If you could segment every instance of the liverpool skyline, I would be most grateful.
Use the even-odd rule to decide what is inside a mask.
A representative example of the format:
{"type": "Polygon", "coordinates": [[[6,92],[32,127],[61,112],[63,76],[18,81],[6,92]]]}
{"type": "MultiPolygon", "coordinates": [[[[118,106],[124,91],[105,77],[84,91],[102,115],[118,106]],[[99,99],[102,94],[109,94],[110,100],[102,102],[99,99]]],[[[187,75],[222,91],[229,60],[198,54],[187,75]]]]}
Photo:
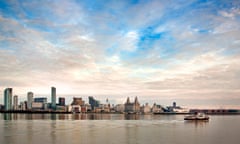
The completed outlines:
{"type": "MultiPolygon", "coordinates": [[[[65,0],[51,1],[12,1],[0,1],[0,88],[1,96],[5,87],[12,87],[15,93],[25,100],[27,92],[31,91],[38,95],[49,95],[49,87],[53,86],[57,87],[57,95],[71,96],[95,96],[99,99],[107,99],[114,100],[116,104],[125,101],[126,97],[138,96],[141,102],[153,102],[171,104],[174,100],[181,105],[191,105],[225,107],[240,107],[240,84],[239,80],[240,66],[240,2],[232,0],[228,1],[198,1],[194,0],[180,1],[139,1],[135,0],[129,1],[69,1],[65,0]]],[[[4,97],[0,96],[1,102],[4,97]]]]}

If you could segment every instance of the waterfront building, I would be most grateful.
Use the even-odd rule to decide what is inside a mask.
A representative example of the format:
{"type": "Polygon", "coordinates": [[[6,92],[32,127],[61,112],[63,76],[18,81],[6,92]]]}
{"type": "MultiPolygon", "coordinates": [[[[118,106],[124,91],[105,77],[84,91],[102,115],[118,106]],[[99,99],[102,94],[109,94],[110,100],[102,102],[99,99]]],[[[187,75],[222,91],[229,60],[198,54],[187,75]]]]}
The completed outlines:
{"type": "Polygon", "coordinates": [[[94,110],[94,109],[99,107],[100,103],[100,101],[96,100],[91,96],[89,96],[89,104],[91,105],[91,109],[94,110]]]}
{"type": "Polygon", "coordinates": [[[72,105],[68,106],[68,112],[76,113],[80,113],[81,111],[81,106],[79,105],[72,105]]]}
{"type": "Polygon", "coordinates": [[[110,106],[109,104],[100,104],[98,110],[95,109],[95,112],[98,112],[96,111],[101,112],[110,112],[111,111],[110,106]]]}
{"type": "Polygon", "coordinates": [[[163,113],[164,112],[164,108],[160,105],[158,105],[155,103],[154,103],[152,108],[152,112],[155,113],[163,113]]]}
{"type": "Polygon", "coordinates": [[[37,97],[39,98],[34,98],[34,102],[36,102],[47,103],[47,98],[45,97],[37,97]]]}
{"type": "Polygon", "coordinates": [[[125,109],[124,104],[117,104],[114,108],[115,111],[118,112],[124,112],[124,107],[125,109]]]}
{"type": "Polygon", "coordinates": [[[32,102],[32,110],[43,110],[44,108],[44,103],[40,102],[32,102]]]}
{"type": "Polygon", "coordinates": [[[0,104],[0,110],[4,110],[4,105],[0,104]]]}
{"type": "Polygon", "coordinates": [[[139,113],[140,111],[140,102],[139,104],[138,99],[136,96],[134,101],[135,102],[131,103],[129,97],[128,96],[126,103],[124,104],[125,110],[125,112],[130,113],[139,113]]]}
{"type": "Polygon", "coordinates": [[[65,106],[65,98],[63,97],[59,97],[59,104],[58,102],[59,106],[65,106]]]}
{"type": "Polygon", "coordinates": [[[180,107],[181,106],[177,106],[176,101],[175,103],[174,101],[172,106],[168,106],[168,108],[167,106],[168,112],[181,113],[187,113],[190,111],[188,109],[180,107]]]}
{"type": "Polygon", "coordinates": [[[54,110],[56,110],[56,88],[55,87],[51,87],[51,108],[54,110]]]}
{"type": "Polygon", "coordinates": [[[89,104],[85,104],[84,107],[81,107],[82,111],[83,112],[87,112],[91,111],[91,105],[89,104]]]}
{"type": "Polygon", "coordinates": [[[88,110],[88,106],[86,105],[82,106],[81,107],[81,111],[82,113],[86,113],[88,110]]]}
{"type": "Polygon", "coordinates": [[[73,103],[72,101],[71,105],[77,105],[84,106],[85,105],[85,101],[81,98],[74,97],[73,99],[73,103]]]}
{"type": "Polygon", "coordinates": [[[66,108],[68,107],[64,106],[56,105],[56,111],[61,112],[66,112],[68,110],[66,108]]]}
{"type": "Polygon", "coordinates": [[[240,110],[238,109],[191,109],[190,108],[189,113],[198,113],[213,114],[221,114],[219,115],[226,114],[240,114],[240,110]]]}
{"type": "Polygon", "coordinates": [[[27,102],[20,102],[20,110],[25,111],[27,106],[26,103],[27,102]]]}
{"type": "Polygon", "coordinates": [[[6,88],[4,91],[4,109],[7,110],[7,111],[12,109],[12,90],[13,92],[12,88],[6,88]]]}
{"type": "Polygon", "coordinates": [[[27,109],[31,110],[32,109],[33,97],[34,96],[33,92],[28,92],[27,95],[27,109]]]}
{"type": "Polygon", "coordinates": [[[18,96],[16,94],[13,99],[13,110],[18,110],[18,96]]]}
{"type": "Polygon", "coordinates": [[[146,104],[141,107],[141,113],[142,113],[146,114],[151,112],[151,108],[148,104],[147,102],[146,104]]]}
{"type": "Polygon", "coordinates": [[[31,109],[34,110],[46,110],[48,107],[47,98],[45,97],[37,97],[39,98],[34,98],[34,99],[31,105],[31,109]]]}

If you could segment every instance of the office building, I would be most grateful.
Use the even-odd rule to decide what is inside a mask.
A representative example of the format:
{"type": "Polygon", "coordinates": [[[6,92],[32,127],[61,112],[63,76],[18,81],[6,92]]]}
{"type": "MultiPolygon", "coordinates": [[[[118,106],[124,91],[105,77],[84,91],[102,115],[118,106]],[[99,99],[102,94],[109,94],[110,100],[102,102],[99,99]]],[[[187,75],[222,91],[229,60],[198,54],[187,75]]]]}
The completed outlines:
{"type": "Polygon", "coordinates": [[[18,110],[18,96],[16,94],[13,99],[13,110],[18,110]]]}
{"type": "Polygon", "coordinates": [[[7,110],[7,111],[12,109],[12,88],[6,88],[4,91],[4,109],[7,110]]]}
{"type": "Polygon", "coordinates": [[[65,98],[63,97],[59,97],[59,106],[65,106],[65,98]]]}
{"type": "Polygon", "coordinates": [[[56,110],[56,88],[55,87],[51,87],[51,108],[54,110],[56,110]]]}
{"type": "Polygon", "coordinates": [[[72,101],[71,105],[77,105],[84,106],[85,102],[85,100],[84,102],[82,98],[78,98],[74,97],[73,99],[73,103],[72,101]]]}
{"type": "Polygon", "coordinates": [[[24,102],[20,102],[20,110],[25,111],[27,106],[26,104],[27,104],[25,101],[24,102]]]}
{"type": "Polygon", "coordinates": [[[47,98],[43,97],[37,97],[39,98],[34,98],[34,102],[47,103],[47,98]]]}
{"type": "Polygon", "coordinates": [[[27,109],[31,110],[32,108],[33,98],[33,94],[34,96],[33,92],[28,92],[27,95],[27,109]]]}
{"type": "Polygon", "coordinates": [[[32,102],[32,110],[46,110],[47,108],[47,98],[45,97],[37,97],[39,98],[34,98],[34,102],[32,102]]]}
{"type": "Polygon", "coordinates": [[[95,108],[99,107],[100,103],[97,99],[96,101],[92,96],[89,96],[89,104],[91,105],[91,109],[94,110],[94,108],[95,108]]]}

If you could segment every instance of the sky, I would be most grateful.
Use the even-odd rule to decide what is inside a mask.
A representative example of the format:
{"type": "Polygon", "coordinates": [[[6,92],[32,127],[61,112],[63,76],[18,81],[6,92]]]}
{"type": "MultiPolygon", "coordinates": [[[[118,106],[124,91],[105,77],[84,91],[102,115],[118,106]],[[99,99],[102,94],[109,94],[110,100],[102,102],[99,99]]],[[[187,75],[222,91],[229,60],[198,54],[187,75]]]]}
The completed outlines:
{"type": "Polygon", "coordinates": [[[240,1],[236,0],[121,0],[21,0],[0,0],[0,104],[3,100],[3,92],[5,88],[12,87],[14,94],[19,95],[20,99],[25,100],[27,92],[32,91],[37,96],[50,96],[51,86],[57,87],[57,96],[64,95],[70,101],[73,96],[85,97],[92,96],[104,102],[107,97],[111,103],[124,103],[129,96],[132,102],[136,95],[142,105],[146,102],[168,105],[175,101],[180,105],[188,107],[210,107],[225,108],[240,107],[240,1]]]}

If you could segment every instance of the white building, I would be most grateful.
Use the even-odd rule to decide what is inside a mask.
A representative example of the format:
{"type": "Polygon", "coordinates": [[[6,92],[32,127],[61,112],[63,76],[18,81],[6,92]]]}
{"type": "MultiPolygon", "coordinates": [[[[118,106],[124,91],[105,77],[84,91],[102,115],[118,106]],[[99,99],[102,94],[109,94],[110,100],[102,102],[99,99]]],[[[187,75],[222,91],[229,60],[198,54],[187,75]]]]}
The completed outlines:
{"type": "Polygon", "coordinates": [[[81,106],[79,105],[69,105],[68,108],[68,112],[76,113],[80,113],[81,111],[81,106]]]}
{"type": "Polygon", "coordinates": [[[118,112],[124,112],[125,109],[124,104],[117,104],[114,108],[115,111],[118,112]]]}
{"type": "Polygon", "coordinates": [[[28,92],[27,95],[27,107],[30,111],[32,109],[33,97],[34,96],[33,92],[28,92]]]}
{"type": "Polygon", "coordinates": [[[146,104],[141,107],[141,112],[145,114],[150,113],[151,113],[151,108],[148,104],[147,102],[146,104]]]}
{"type": "Polygon", "coordinates": [[[158,105],[154,103],[154,104],[152,108],[152,112],[155,113],[159,113],[164,112],[161,105],[158,105]]]}
{"type": "Polygon", "coordinates": [[[31,104],[32,108],[30,109],[36,110],[40,110],[44,109],[44,103],[38,102],[32,102],[31,104]]]}
{"type": "Polygon", "coordinates": [[[13,101],[13,110],[18,110],[18,97],[19,96],[15,95],[13,101]]]}

